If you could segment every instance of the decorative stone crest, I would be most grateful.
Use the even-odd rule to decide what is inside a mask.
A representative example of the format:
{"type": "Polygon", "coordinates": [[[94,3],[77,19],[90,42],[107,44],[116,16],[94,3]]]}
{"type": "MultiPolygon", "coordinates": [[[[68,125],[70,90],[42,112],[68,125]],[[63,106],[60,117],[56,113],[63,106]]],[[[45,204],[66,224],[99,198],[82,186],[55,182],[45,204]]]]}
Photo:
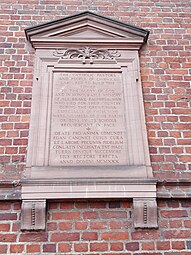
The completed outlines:
{"type": "Polygon", "coordinates": [[[119,54],[117,50],[111,51],[110,51],[106,49],[100,49],[102,48],[97,49],[89,47],[85,47],[77,49],[76,48],[64,49],[59,49],[54,52],[53,55],[62,59],[82,59],[82,62],[86,64],[86,60],[90,60],[90,63],[93,63],[93,60],[96,59],[114,59],[118,57],[120,57],[120,52],[119,54]]]}

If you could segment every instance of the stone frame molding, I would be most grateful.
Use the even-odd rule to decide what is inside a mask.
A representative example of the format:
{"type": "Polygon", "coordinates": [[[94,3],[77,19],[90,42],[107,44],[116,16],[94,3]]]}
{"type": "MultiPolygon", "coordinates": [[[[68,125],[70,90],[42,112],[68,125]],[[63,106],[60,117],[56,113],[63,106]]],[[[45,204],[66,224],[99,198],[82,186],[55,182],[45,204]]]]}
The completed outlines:
{"type": "Polygon", "coordinates": [[[29,28],[25,30],[27,39],[36,50],[36,58],[34,74],[32,107],[26,169],[26,174],[22,182],[22,229],[36,230],[45,228],[45,208],[47,199],[72,199],[113,198],[126,199],[133,198],[134,212],[134,224],[136,228],[157,228],[156,181],[153,177],[149,154],[142,94],[138,51],[147,41],[149,32],[139,28],[89,12],[84,12],[70,17],[29,28]],[[121,74],[125,106],[124,115],[126,122],[125,128],[127,137],[126,146],[126,164],[119,165],[89,166],[58,166],[50,164],[50,140],[52,96],[55,75],[62,73],[106,73],[121,74]]]}

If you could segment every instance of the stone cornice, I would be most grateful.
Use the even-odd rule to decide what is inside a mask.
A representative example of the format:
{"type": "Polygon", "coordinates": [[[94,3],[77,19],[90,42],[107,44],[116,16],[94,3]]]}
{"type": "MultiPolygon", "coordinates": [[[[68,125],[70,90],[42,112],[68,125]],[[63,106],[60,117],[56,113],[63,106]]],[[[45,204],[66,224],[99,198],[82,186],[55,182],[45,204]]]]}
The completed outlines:
{"type": "MultiPolygon", "coordinates": [[[[191,181],[189,180],[178,180],[180,181],[174,180],[165,180],[163,181],[158,181],[157,184],[157,197],[158,199],[163,198],[174,198],[178,199],[185,198],[191,198],[191,181]]],[[[20,200],[21,198],[21,187],[19,181],[0,181],[0,200],[20,200]]]]}

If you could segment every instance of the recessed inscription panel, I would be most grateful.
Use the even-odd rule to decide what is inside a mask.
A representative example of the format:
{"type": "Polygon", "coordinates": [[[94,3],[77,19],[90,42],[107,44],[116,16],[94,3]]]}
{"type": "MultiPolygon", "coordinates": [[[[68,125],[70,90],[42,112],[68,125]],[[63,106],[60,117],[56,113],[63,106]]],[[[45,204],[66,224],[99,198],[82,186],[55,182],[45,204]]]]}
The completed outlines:
{"type": "Polygon", "coordinates": [[[84,165],[88,166],[103,165],[122,165],[127,164],[127,147],[125,123],[124,112],[122,73],[96,72],[55,72],[53,79],[52,111],[51,118],[50,144],[49,159],[49,165],[56,166],[73,166],[84,165]]]}

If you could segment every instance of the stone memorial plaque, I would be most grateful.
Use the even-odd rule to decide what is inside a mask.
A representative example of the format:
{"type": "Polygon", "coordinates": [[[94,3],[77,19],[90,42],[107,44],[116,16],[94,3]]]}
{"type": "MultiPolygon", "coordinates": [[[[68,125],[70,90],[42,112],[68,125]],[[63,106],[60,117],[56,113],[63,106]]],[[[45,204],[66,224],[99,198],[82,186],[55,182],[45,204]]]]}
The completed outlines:
{"type": "Polygon", "coordinates": [[[157,227],[156,195],[156,181],[153,176],[149,153],[143,101],[138,52],[147,41],[149,35],[149,31],[89,12],[85,12],[26,29],[27,39],[36,50],[32,104],[30,123],[29,142],[27,152],[26,169],[22,183],[22,230],[38,230],[45,229],[46,209],[46,200],[79,199],[122,199],[133,198],[135,228],[149,228],[157,227]]]}
{"type": "Polygon", "coordinates": [[[108,165],[123,165],[127,164],[127,145],[125,117],[124,113],[125,109],[122,76],[121,72],[54,72],[53,80],[52,99],[51,127],[50,134],[49,166],[85,166],[108,165]]]}

